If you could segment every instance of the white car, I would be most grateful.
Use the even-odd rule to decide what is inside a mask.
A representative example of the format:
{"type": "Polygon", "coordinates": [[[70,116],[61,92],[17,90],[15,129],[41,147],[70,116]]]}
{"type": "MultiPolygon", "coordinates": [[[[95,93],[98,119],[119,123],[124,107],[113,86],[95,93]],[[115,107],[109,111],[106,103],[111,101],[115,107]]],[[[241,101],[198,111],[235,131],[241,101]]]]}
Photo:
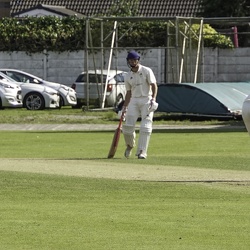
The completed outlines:
{"type": "Polygon", "coordinates": [[[18,82],[21,82],[33,84],[47,86],[52,88],[58,91],[60,96],[60,107],[63,106],[74,106],[77,104],[76,91],[71,88],[65,85],[53,82],[46,81],[38,77],[26,72],[20,70],[14,69],[0,69],[0,71],[14,80],[18,82]]]}
{"type": "Polygon", "coordinates": [[[86,72],[82,72],[77,78],[75,82],[72,84],[72,88],[76,90],[77,96],[77,108],[85,104],[86,105],[88,99],[90,104],[94,104],[98,106],[102,103],[105,88],[106,78],[107,80],[107,84],[105,100],[105,106],[111,107],[115,107],[125,99],[126,90],[124,82],[124,77],[127,72],[116,70],[110,70],[108,75],[108,70],[103,70],[104,71],[99,70],[88,70],[89,83],[87,83],[87,76],[86,72]],[[87,94],[87,87],[89,91],[87,94]]]}
{"type": "Polygon", "coordinates": [[[18,84],[13,83],[4,81],[3,79],[2,81],[0,76],[0,109],[9,108],[21,108],[23,105],[22,101],[21,88],[18,84]]]}
{"type": "Polygon", "coordinates": [[[22,93],[23,103],[23,107],[29,110],[42,110],[46,108],[59,108],[59,105],[60,97],[57,91],[49,87],[45,86],[29,84],[21,82],[17,82],[15,81],[11,78],[1,72],[0,73],[0,77],[3,78],[5,83],[14,83],[20,86],[22,93]]]}

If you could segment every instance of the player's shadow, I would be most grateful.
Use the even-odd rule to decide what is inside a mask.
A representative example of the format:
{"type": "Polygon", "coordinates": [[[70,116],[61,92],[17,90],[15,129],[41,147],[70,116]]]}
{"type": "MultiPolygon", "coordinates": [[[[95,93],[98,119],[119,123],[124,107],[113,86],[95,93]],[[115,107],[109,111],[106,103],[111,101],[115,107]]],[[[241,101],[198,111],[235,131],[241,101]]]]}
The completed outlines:
{"type": "Polygon", "coordinates": [[[116,157],[112,158],[104,157],[81,157],[79,158],[60,158],[48,159],[51,160],[60,160],[75,161],[79,161],[77,160],[81,161],[94,160],[92,161],[99,160],[110,160],[108,161],[115,160],[120,160],[124,158],[122,157],[116,157]]]}

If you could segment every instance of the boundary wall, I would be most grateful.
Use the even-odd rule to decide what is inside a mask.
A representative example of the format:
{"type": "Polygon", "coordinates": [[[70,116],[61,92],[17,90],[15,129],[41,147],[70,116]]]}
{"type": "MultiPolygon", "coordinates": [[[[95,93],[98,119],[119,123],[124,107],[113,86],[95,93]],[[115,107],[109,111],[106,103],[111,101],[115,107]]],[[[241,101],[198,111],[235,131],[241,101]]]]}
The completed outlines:
{"type": "MultiPolygon", "coordinates": [[[[250,47],[248,48],[221,49],[204,48],[199,58],[198,68],[196,67],[197,59],[196,51],[191,52],[190,55],[185,55],[181,57],[175,54],[175,50],[171,51],[163,48],[155,48],[143,50],[138,50],[141,55],[141,63],[152,68],[159,84],[164,83],[179,83],[180,69],[181,60],[183,59],[183,67],[181,81],[183,83],[187,82],[192,83],[194,78],[195,70],[198,69],[197,74],[197,82],[239,82],[250,81],[250,47]]],[[[110,50],[107,50],[103,53],[99,52],[90,54],[85,58],[85,51],[57,53],[53,52],[36,53],[30,55],[25,52],[0,52],[0,68],[14,68],[26,71],[33,74],[50,81],[58,82],[70,86],[74,82],[78,75],[88,67],[88,69],[101,68],[103,63],[103,69],[107,69],[110,50]]],[[[111,64],[111,68],[128,71],[128,68],[126,60],[127,50],[114,50],[111,64]]]]}

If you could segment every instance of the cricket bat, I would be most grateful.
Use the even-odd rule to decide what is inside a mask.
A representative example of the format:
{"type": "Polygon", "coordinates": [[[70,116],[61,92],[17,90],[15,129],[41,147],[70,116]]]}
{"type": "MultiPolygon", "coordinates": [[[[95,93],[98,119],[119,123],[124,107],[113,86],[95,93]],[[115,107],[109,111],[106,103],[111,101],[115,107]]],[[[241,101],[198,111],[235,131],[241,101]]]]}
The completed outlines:
{"type": "Polygon", "coordinates": [[[109,153],[108,154],[108,158],[113,158],[116,152],[118,145],[120,137],[122,124],[123,119],[121,116],[119,123],[119,124],[116,130],[115,131],[112,142],[109,153]]]}

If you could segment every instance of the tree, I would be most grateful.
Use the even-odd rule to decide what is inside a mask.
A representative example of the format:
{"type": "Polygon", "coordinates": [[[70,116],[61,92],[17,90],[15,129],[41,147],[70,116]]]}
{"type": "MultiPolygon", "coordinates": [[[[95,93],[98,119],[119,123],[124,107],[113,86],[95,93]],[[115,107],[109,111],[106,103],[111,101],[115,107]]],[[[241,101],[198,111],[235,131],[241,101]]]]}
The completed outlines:
{"type": "Polygon", "coordinates": [[[136,16],[138,15],[139,7],[139,0],[113,0],[111,8],[108,14],[108,16],[136,16]]]}
{"type": "Polygon", "coordinates": [[[201,3],[203,11],[202,10],[201,16],[206,17],[241,17],[250,16],[250,0],[201,0],[201,3]]]}
{"type": "Polygon", "coordinates": [[[249,36],[250,32],[248,23],[241,22],[239,18],[250,16],[250,0],[226,0],[228,1],[222,0],[200,0],[201,5],[203,10],[200,14],[201,16],[209,18],[228,17],[238,17],[239,21],[235,22],[236,23],[230,22],[231,23],[225,22],[221,22],[218,24],[213,23],[212,27],[221,32],[225,33],[229,37],[233,38],[234,35],[232,30],[237,26],[237,30],[238,42],[239,46],[249,46],[249,36]]]}

